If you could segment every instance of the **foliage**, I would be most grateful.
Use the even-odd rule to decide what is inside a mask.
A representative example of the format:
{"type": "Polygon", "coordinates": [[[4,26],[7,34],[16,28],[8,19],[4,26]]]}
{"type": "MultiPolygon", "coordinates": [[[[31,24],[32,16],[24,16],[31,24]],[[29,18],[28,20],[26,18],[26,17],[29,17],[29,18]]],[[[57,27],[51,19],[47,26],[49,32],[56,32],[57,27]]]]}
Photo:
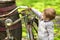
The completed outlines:
{"type": "Polygon", "coordinates": [[[59,16],[60,12],[60,7],[59,9],[60,5],[60,0],[17,0],[16,4],[17,2],[17,6],[25,5],[26,6],[33,7],[37,9],[42,12],[45,8],[54,8],[59,16]]]}

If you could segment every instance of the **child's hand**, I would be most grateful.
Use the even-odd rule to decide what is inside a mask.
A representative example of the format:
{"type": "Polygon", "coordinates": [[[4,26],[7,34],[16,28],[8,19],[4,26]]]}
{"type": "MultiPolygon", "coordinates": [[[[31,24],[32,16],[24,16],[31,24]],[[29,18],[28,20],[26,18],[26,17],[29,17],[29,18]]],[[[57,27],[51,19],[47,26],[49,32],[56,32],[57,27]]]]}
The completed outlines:
{"type": "Polygon", "coordinates": [[[31,8],[30,7],[25,10],[31,11],[31,8]]]}
{"type": "Polygon", "coordinates": [[[26,10],[22,10],[20,13],[22,14],[22,16],[26,15],[26,10]]]}

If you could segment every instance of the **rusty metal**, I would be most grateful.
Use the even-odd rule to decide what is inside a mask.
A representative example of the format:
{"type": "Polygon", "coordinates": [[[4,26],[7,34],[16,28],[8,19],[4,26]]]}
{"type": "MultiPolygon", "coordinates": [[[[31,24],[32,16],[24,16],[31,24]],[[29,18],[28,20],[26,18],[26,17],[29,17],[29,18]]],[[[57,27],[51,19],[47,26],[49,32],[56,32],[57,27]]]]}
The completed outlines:
{"type": "MultiPolygon", "coordinates": [[[[0,6],[0,33],[2,33],[4,36],[3,36],[0,34],[1,37],[0,38],[0,40],[3,40],[7,35],[6,35],[6,28],[5,28],[5,25],[4,22],[8,18],[12,19],[14,22],[17,19],[21,18],[19,17],[18,11],[15,10],[12,14],[8,14],[9,12],[12,11],[14,8],[16,8],[15,0],[14,0],[14,3],[12,3],[12,4],[11,3],[9,4],[9,2],[7,0],[5,1],[3,0],[4,2],[1,2],[2,0],[0,0],[0,3],[2,6],[0,6]],[[5,4],[6,2],[8,2],[8,4],[5,4]],[[12,7],[13,5],[15,5],[15,7],[12,7]],[[6,5],[8,5],[7,7],[6,5]],[[9,9],[9,8],[11,8],[9,9]],[[12,9],[10,10],[10,9],[12,9]],[[4,4],[4,5],[3,5],[4,4]],[[8,4],[9,4],[9,5],[8,4]],[[11,5],[10,5],[11,4],[11,5]],[[6,10],[5,10],[6,9],[6,10]],[[16,12],[15,12],[16,11],[16,12]],[[14,12],[15,12],[15,13],[14,12]],[[1,25],[2,24],[2,25],[1,25]],[[2,38],[1,38],[2,37],[2,38]]],[[[13,34],[13,36],[17,38],[17,40],[21,40],[22,37],[22,25],[21,25],[21,21],[18,22],[18,23],[16,23],[15,25],[13,25],[10,27],[10,31],[13,34]],[[20,36],[17,36],[17,35],[20,35],[20,36]]],[[[12,1],[9,1],[12,2],[12,1]]]]}
{"type": "MultiPolygon", "coordinates": [[[[32,30],[31,20],[29,24],[28,22],[30,21],[27,19],[30,19],[26,17],[31,15],[29,14],[30,15],[26,15],[14,21],[10,26],[11,26],[17,23],[24,18],[26,19],[24,20],[26,24],[27,31],[29,35],[29,39],[31,40],[35,40],[34,39],[33,33],[32,30]]],[[[11,14],[17,10],[19,8],[28,8],[25,6],[20,6],[16,8],[10,12],[6,14],[2,15],[0,15],[0,18],[6,16],[10,15],[11,14]]],[[[37,30],[35,28],[33,27],[35,30],[37,30]]],[[[7,18],[6,17],[6,19],[7,19],[7,18]]],[[[36,31],[36,32],[37,32],[38,31],[36,31]]]]}
{"type": "Polygon", "coordinates": [[[15,40],[13,36],[10,32],[9,27],[12,23],[12,20],[10,19],[6,19],[5,21],[5,25],[7,36],[4,40],[15,40]],[[9,24],[9,25],[8,26],[8,24],[9,24]]]}

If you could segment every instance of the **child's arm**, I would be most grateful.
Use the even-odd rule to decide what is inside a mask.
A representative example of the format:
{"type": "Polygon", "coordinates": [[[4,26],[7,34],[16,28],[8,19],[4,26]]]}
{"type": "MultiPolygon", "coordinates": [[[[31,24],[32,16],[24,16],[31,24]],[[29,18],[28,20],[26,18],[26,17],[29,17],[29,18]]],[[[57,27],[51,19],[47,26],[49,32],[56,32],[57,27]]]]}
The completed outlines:
{"type": "Polygon", "coordinates": [[[40,19],[42,15],[41,12],[40,12],[33,8],[31,8],[32,12],[36,14],[40,19]]]}

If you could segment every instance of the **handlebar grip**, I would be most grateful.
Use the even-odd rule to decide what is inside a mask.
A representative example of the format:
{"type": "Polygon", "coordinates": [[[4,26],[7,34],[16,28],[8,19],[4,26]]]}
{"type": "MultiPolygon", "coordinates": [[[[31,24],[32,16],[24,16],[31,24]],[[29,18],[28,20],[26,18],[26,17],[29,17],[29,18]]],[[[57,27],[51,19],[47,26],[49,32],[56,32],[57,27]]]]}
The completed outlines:
{"type": "Polygon", "coordinates": [[[28,6],[19,6],[19,8],[28,8],[28,6]]]}

